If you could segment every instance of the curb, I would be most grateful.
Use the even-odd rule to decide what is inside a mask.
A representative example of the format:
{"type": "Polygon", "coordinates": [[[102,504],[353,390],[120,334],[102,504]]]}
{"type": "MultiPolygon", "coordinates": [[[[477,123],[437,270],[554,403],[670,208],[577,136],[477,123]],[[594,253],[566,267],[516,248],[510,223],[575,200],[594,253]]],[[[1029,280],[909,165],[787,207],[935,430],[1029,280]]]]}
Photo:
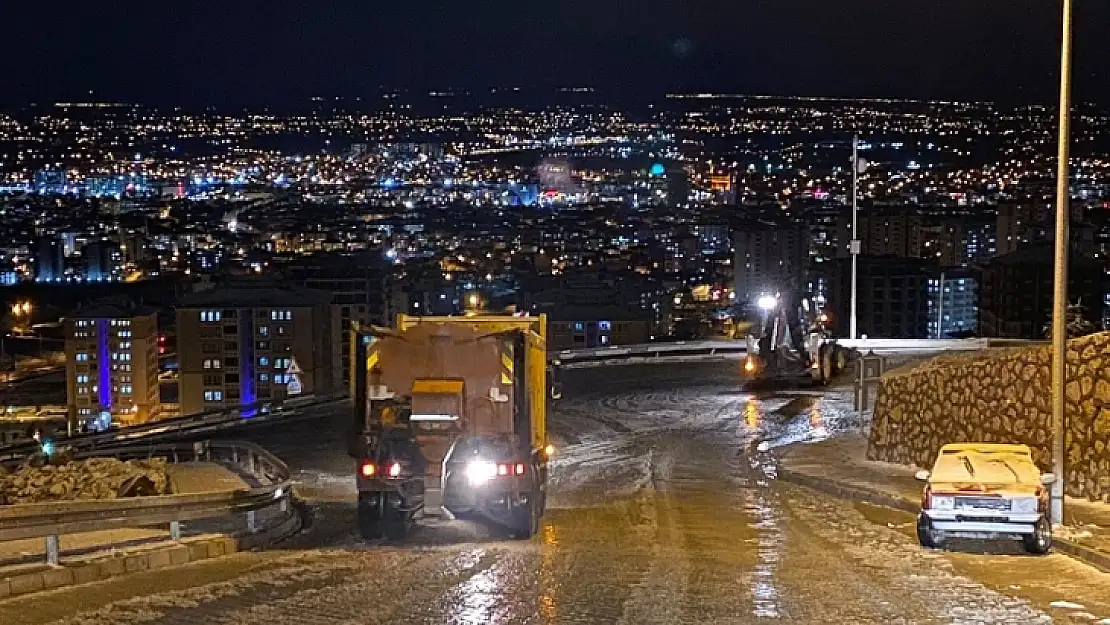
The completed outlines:
{"type": "Polygon", "coordinates": [[[233,536],[224,535],[186,538],[174,543],[163,543],[144,548],[139,546],[129,553],[99,555],[72,563],[51,567],[47,565],[22,565],[11,568],[26,570],[7,577],[0,569],[0,601],[14,597],[102,580],[138,572],[148,571],[231,555],[239,552],[259,549],[287,538],[302,528],[302,518],[296,506],[291,506],[291,513],[282,521],[256,533],[233,536]]]}
{"type": "MultiPolygon", "coordinates": [[[[906,499],[859,487],[845,485],[834,480],[793,472],[780,466],[778,470],[778,478],[784,481],[842,498],[890,508],[914,514],[920,512],[920,506],[906,499]]],[[[1053,550],[1072,557],[1104,572],[1110,573],[1110,554],[1059,538],[1053,538],[1053,550]]]]}

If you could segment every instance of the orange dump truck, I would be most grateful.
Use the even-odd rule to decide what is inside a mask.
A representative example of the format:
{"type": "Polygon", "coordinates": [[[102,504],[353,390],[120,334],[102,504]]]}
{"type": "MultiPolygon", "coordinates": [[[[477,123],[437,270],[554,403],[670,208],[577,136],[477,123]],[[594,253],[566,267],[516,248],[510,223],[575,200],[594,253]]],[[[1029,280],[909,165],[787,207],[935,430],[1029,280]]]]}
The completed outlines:
{"type": "Polygon", "coordinates": [[[452,317],[414,317],[400,314],[393,329],[363,328],[353,333],[352,362],[363,363],[351,375],[355,405],[350,454],[356,458],[359,530],[365,538],[403,536],[422,516],[473,517],[502,526],[520,538],[535,534],[545,507],[548,458],[553,450],[547,443],[545,422],[548,399],[562,396],[546,358],[546,317],[490,316],[452,317]]]}

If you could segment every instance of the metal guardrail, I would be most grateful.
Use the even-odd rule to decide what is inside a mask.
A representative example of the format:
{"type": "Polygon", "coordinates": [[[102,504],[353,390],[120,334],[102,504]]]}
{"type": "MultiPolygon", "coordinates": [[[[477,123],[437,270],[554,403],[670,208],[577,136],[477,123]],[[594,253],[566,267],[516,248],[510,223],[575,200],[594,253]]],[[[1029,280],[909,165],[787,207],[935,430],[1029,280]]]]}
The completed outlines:
{"type": "MultiPolygon", "coordinates": [[[[587,366],[591,363],[606,363],[614,361],[639,362],[648,362],[654,359],[680,360],[711,359],[742,355],[746,353],[746,342],[734,340],[707,340],[618,346],[551,352],[551,358],[567,365],[587,366]]],[[[972,338],[972,339],[838,339],[838,343],[846,347],[882,353],[887,352],[911,352],[974,351],[1002,347],[1024,347],[1046,344],[1045,342],[1014,339],[972,338]]]]}
{"type": "MultiPolygon", "coordinates": [[[[279,402],[260,403],[228,410],[216,411],[166,419],[106,432],[53,437],[56,448],[71,448],[79,452],[106,446],[115,446],[132,442],[142,442],[171,440],[183,436],[193,436],[241,426],[280,420],[298,414],[299,410],[331,404],[346,398],[344,394],[318,396],[310,395],[279,402]]],[[[0,465],[21,460],[40,451],[40,443],[28,441],[0,447],[0,465]]]]}
{"type": "Polygon", "coordinates": [[[258,530],[255,514],[258,510],[277,505],[283,513],[291,514],[290,500],[292,496],[291,477],[288,469],[282,461],[261,447],[250,442],[205,442],[192,444],[160,445],[147,447],[92,451],[77,455],[81,459],[100,457],[112,457],[122,460],[164,458],[171,462],[213,462],[227,466],[254,484],[249,490],[129,498],[110,500],[68,501],[0,506],[0,542],[32,538],[46,538],[47,564],[57,565],[59,556],[59,536],[75,533],[143,526],[169,525],[170,539],[181,540],[180,522],[245,513],[247,530],[253,533],[258,530]]]}

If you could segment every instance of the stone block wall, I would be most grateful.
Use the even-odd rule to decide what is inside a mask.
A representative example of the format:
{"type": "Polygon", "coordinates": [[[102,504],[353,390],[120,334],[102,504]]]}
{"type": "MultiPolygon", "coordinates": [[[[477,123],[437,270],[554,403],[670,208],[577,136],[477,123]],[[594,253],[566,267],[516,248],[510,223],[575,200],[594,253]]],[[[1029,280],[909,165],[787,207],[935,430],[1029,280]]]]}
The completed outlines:
{"type": "MultiPolygon", "coordinates": [[[[1032,347],[936,357],[916,367],[903,368],[886,374],[879,383],[868,447],[870,459],[930,468],[941,445],[954,442],[1022,443],[1030,446],[1043,471],[1051,466],[1050,348],[1032,347]]],[[[1067,493],[1073,496],[1110,502],[1110,333],[1101,333],[1069,341],[1067,357],[1067,493]]]]}

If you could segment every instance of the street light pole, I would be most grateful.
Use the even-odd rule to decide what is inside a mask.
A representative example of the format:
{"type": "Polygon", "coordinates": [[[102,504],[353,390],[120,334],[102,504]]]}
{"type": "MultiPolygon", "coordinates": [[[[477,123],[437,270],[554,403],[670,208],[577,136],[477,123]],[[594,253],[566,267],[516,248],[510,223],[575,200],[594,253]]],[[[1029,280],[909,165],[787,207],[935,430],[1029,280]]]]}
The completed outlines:
{"type": "Polygon", "coordinates": [[[1056,481],[1052,484],[1050,513],[1052,524],[1063,523],[1064,500],[1066,480],[1066,411],[1067,294],[1070,203],[1070,178],[1069,165],[1072,62],[1072,0],[1063,0],[1060,91],[1059,96],[1059,122],[1054,273],[1054,287],[1052,333],[1051,393],[1052,401],[1052,460],[1056,481]]]}
{"type": "Polygon", "coordinates": [[[859,171],[858,148],[858,137],[853,134],[852,143],[852,160],[851,164],[852,172],[852,236],[850,244],[851,262],[850,324],[849,339],[857,339],[857,323],[858,257],[860,250],[860,243],[858,239],[858,181],[859,171]]]}

